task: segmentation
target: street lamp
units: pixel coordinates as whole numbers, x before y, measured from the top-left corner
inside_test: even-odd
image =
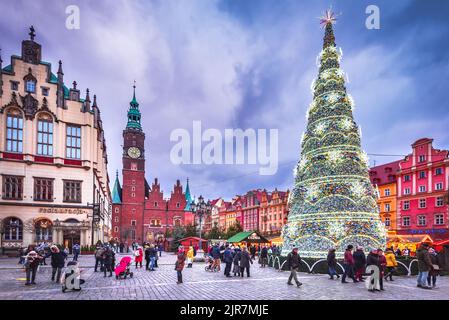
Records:
[[[212,206],[209,200],[206,204],[203,197],[200,195],[199,199],[198,197],[198,202],[192,201],[190,207],[193,214],[197,217],[198,217],[199,223],[199,249],[197,253],[198,253],[200,258],[194,260],[197,261],[204,261],[204,253],[202,249],[202,220],[204,215],[206,214],[210,214],[212,209]]]

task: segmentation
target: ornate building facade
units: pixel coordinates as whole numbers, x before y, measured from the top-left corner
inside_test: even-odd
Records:
[[[113,236],[114,240],[125,243],[138,242],[161,242],[167,240],[167,235],[177,226],[185,226],[194,223],[194,218],[187,205],[187,199],[191,199],[188,182],[185,194],[178,179],[169,198],[165,199],[157,177],[150,187],[145,177],[145,136],[141,124],[141,115],[135,92],[134,85],[134,94],[128,110],[128,119],[126,127],[123,132],[122,179],[122,185],[117,174],[112,194]]]
[[[65,86],[63,69],[61,60],[56,76],[52,71],[52,64],[42,61],[42,46],[34,40],[36,35],[33,27],[30,27],[30,40],[23,40],[21,56],[13,55],[10,63],[4,68],[0,57],[0,169],[2,189],[0,204],[1,234],[2,238],[1,247],[6,251],[14,251],[19,247],[46,241],[66,246],[71,250],[73,244],[89,245],[96,242],[109,240],[111,224],[111,197],[107,167],[107,152],[99,106],[94,95],[92,104],[88,89],[85,99],[80,98],[80,92],[75,81],[71,90]]]
[[[280,235],[283,225],[287,222],[288,212],[288,206],[287,202],[289,194],[289,190],[285,191],[278,191],[276,188],[273,192],[269,192],[265,190],[262,193],[261,201],[260,206],[259,229],[262,234],[267,235]]]
[[[433,139],[424,138],[418,140],[412,144],[412,153],[407,156],[399,163],[400,169],[397,175],[398,192],[397,207],[398,215],[397,234],[427,234],[431,236],[433,240],[444,240],[449,238],[448,208],[447,196],[449,191],[449,150],[439,150],[432,147]]]

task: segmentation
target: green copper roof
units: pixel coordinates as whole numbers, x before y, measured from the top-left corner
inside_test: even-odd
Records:
[[[115,204],[121,204],[121,198],[122,190],[118,177],[118,170],[116,174],[116,179],[114,185],[114,187],[112,193],[112,203]]]
[[[189,179],[187,179],[187,184],[185,194],[186,203],[186,207],[185,207],[184,211],[191,211],[191,206],[192,200],[190,192],[189,183]]]
[[[130,128],[140,130],[142,130],[140,120],[141,122],[141,114],[139,108],[139,104],[137,101],[135,93],[135,85],[132,87],[134,88],[133,97],[132,101],[130,102],[130,106],[127,114],[128,120],[126,128]]]

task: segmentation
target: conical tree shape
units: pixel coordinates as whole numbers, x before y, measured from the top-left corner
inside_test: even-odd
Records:
[[[313,100],[308,111],[308,124],[301,143],[302,149],[301,158],[295,169],[295,185],[289,199],[290,211],[287,223],[284,227],[282,234],[284,239],[283,254],[287,254],[293,247],[298,247],[302,257],[325,258],[330,248],[335,248],[340,257],[348,244],[364,246],[365,250],[386,246],[386,231],[379,215],[375,192],[369,178],[368,156],[361,150],[361,139],[359,129],[353,118],[353,100],[346,92],[344,74],[339,65],[341,54],[336,48],[332,20],[325,23],[325,33],[323,49],[320,55],[320,65],[318,77],[313,85]]]

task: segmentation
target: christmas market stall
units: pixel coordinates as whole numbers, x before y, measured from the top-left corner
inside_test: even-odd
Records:
[[[198,246],[199,248],[199,243],[200,239],[199,237],[185,237],[187,238],[180,239],[179,242],[184,248],[188,248],[191,246],[193,247]],[[203,249],[203,251],[207,251],[208,241],[207,239],[201,239],[201,245]]]
[[[243,246],[247,246],[247,247],[254,244],[263,245],[263,244],[268,245],[270,244],[270,241],[261,235],[256,231],[252,231],[248,232],[241,232],[228,239],[227,242],[236,245]]]
[[[430,244],[434,243],[433,239],[428,235],[395,235],[388,238],[387,243],[387,247],[389,248],[393,247],[395,251],[399,248],[403,253],[405,249],[411,250],[409,255],[414,256],[416,251],[419,247],[421,243],[430,243]]]

